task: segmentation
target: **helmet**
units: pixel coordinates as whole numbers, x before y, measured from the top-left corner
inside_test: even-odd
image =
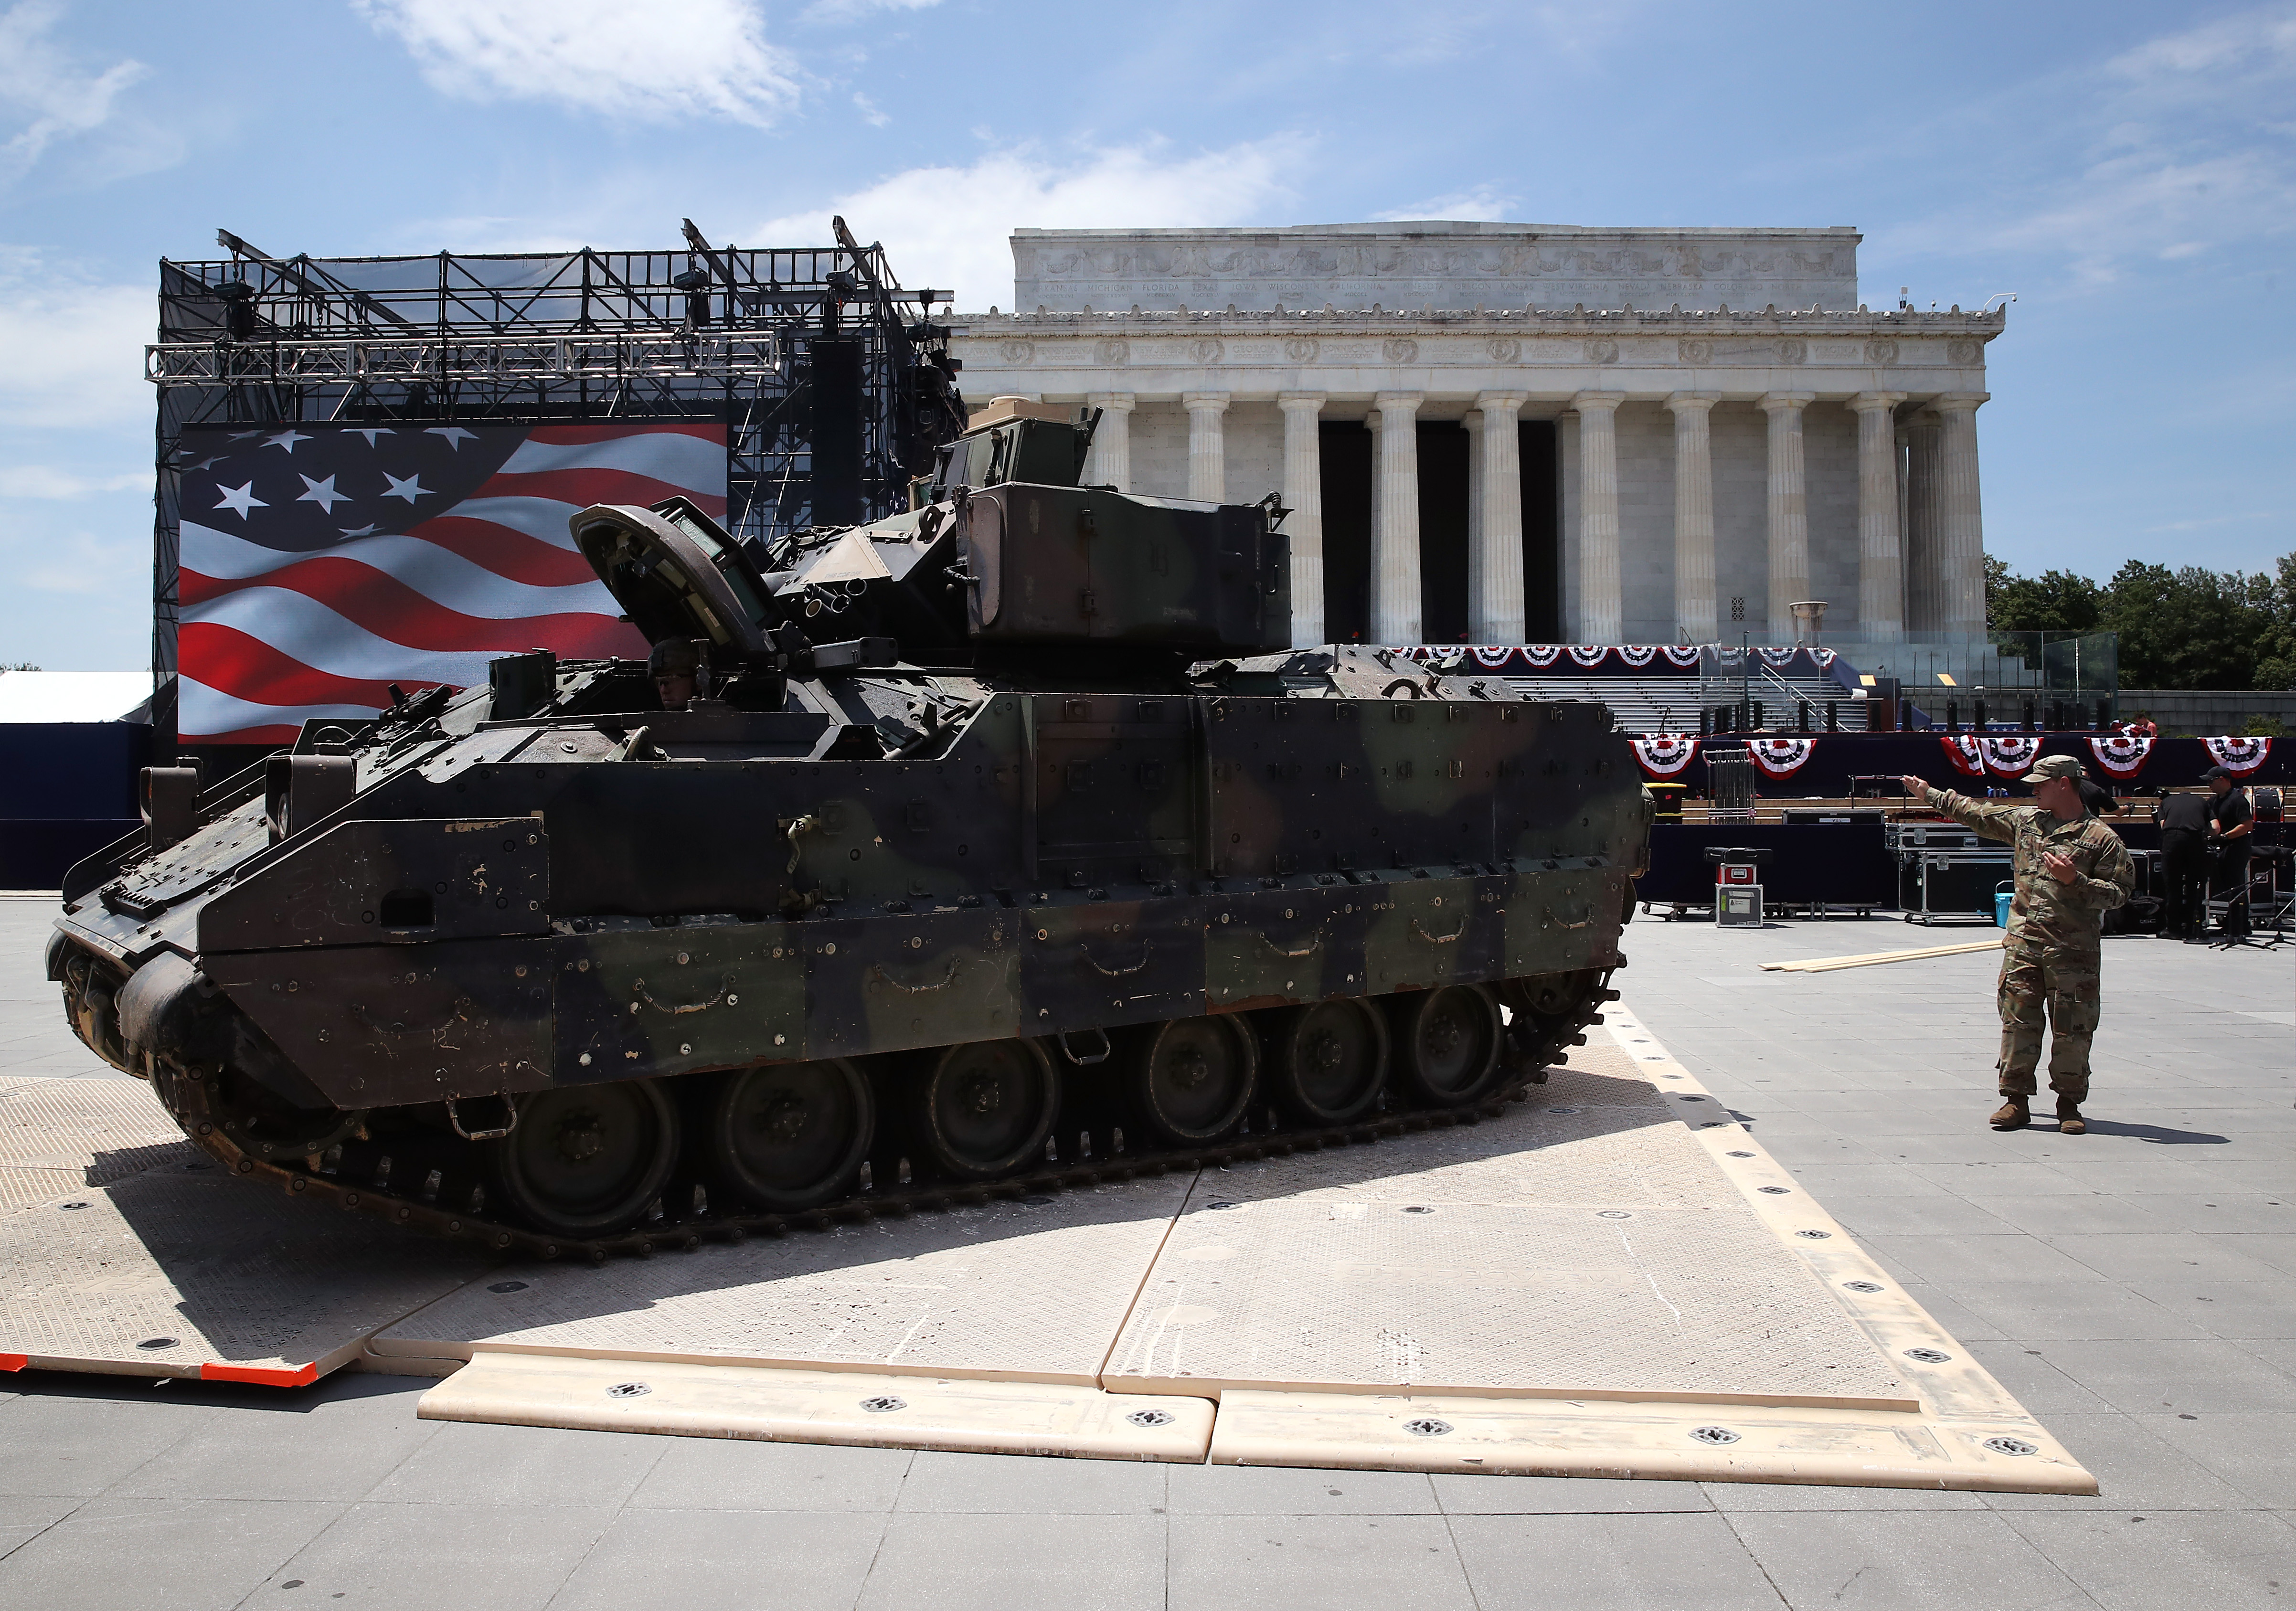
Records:
[[[706,663],[705,647],[700,640],[666,639],[654,644],[649,657],[648,674],[650,677],[676,676],[696,676]]]

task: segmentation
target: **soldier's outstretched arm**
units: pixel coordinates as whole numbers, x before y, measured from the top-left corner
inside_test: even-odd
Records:
[[[1906,773],[1901,779],[1908,798],[1946,814],[1986,838],[2005,841],[2013,840],[2016,835],[2015,815],[2020,806],[1974,800],[1956,791],[1936,789],[1916,776]]]

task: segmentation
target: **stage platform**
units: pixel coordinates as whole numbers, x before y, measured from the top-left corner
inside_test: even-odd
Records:
[[[1591,1044],[1502,1119],[1395,1141],[608,1265],[483,1264],[470,1254],[226,1180],[169,1132],[144,1089],[129,1082],[14,1081],[1,1091],[0,1365],[298,1386],[342,1366],[446,1377],[420,1403],[423,1418],[834,1443],[1221,1463],[2090,1493],[2090,1476],[1834,1223],[1632,1016],[1615,1009]]]

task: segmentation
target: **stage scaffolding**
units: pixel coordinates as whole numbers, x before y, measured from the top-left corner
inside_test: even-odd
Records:
[[[839,219],[836,246],[790,249],[714,248],[689,221],[683,249],[342,258],[275,258],[222,231],[226,258],[160,264],[159,341],[146,349],[146,376],[158,389],[154,588],[155,737],[173,741],[179,541],[177,450],[187,426],[417,421],[434,423],[696,421],[727,426],[729,523],[743,543],[766,547],[809,525],[859,523],[906,508],[908,478],[930,467],[932,448],[963,428],[946,328],[931,316],[951,292],[901,289],[878,245],[860,246]]]

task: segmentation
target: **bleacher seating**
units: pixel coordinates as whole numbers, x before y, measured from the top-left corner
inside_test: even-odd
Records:
[[[1701,704],[1722,704],[1735,700],[1735,683],[1726,691],[1709,691],[1702,699],[1701,680],[1684,676],[1623,677],[1582,677],[1543,675],[1501,679],[1525,699],[1602,702],[1610,707],[1620,730],[1642,734],[1655,732],[1698,732]],[[1841,683],[1827,676],[1777,677],[1774,675],[1753,684],[1750,696],[1764,704],[1765,724],[1774,731],[1792,730],[1796,721],[1795,699],[1810,701],[1812,727],[1823,729],[1825,701],[1836,700],[1842,728],[1862,730],[1863,716]]]

